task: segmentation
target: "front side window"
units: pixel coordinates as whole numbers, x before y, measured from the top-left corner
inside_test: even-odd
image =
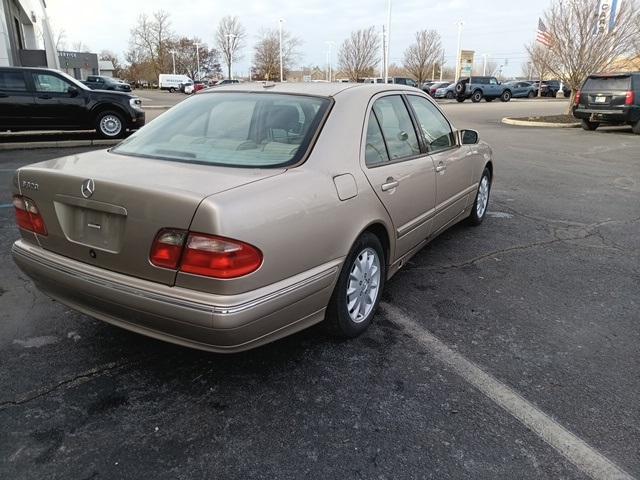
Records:
[[[496,85],[498,84],[497,79],[493,78],[491,78],[489,82],[492,85]]]
[[[64,80],[54,75],[35,73],[33,76],[35,87],[35,91],[43,93],[67,93],[69,88],[73,86]]]
[[[411,95],[408,96],[409,102],[413,108],[428,146],[430,152],[436,152],[450,148],[455,145],[453,132],[449,123],[439,110],[429,101],[421,97]]]
[[[0,71],[0,91],[10,91],[23,92],[27,91],[27,89],[23,73],[22,72],[6,71]]]
[[[414,156],[420,154],[420,150],[416,133],[411,120],[410,116],[402,99],[399,95],[393,95],[380,98],[374,103],[373,108],[380,125],[388,151],[391,160]]]
[[[117,153],[177,161],[239,167],[272,167],[296,163],[304,154],[324,115],[330,104],[329,100],[325,98],[280,94],[219,92],[196,96],[181,103],[111,151]]]

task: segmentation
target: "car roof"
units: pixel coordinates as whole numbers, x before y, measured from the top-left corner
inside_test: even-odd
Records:
[[[249,92],[266,92],[292,94],[309,95],[327,97],[334,97],[338,95],[373,95],[380,92],[401,90],[411,92],[419,93],[422,91],[417,88],[403,85],[393,84],[363,83],[321,82],[283,83],[261,82],[248,82],[239,84],[229,84],[223,85],[214,89],[203,91],[203,94],[207,93],[226,91]]]
[[[613,72],[609,73],[605,72],[597,73],[589,75],[590,78],[613,77],[619,77],[635,75],[640,75],[640,71],[635,71],[637,72]]]

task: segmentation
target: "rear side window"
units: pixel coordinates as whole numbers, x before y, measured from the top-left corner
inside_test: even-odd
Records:
[[[330,104],[330,100],[323,98],[283,94],[219,92],[196,96],[179,104],[111,151],[118,153],[168,160],[237,167],[274,167],[295,163],[304,155]]]
[[[366,138],[365,162],[367,166],[375,166],[389,161],[389,157],[387,152],[382,133],[379,124],[373,111],[371,111],[369,117]]]
[[[631,89],[631,76],[617,76],[615,77],[592,77],[588,78],[582,90],[589,91],[627,91]]]
[[[21,72],[3,71],[5,72],[0,71],[0,91],[11,91],[22,92],[27,91],[27,89],[23,73]]]
[[[420,151],[416,133],[408,111],[401,97],[397,95],[382,97],[374,103],[373,109],[380,124],[381,128],[387,147],[390,158],[392,160],[418,155]]]

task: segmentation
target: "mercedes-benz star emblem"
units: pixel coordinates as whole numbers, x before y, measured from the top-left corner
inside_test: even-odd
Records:
[[[95,190],[95,183],[93,179],[87,179],[82,182],[81,189],[81,193],[84,198],[88,198],[91,197]]]

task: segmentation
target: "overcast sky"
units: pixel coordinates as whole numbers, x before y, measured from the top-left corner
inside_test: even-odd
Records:
[[[129,43],[130,31],[140,13],[163,9],[170,12],[173,30],[180,35],[201,37],[205,42],[212,44],[214,31],[220,18],[226,15],[238,15],[247,30],[248,37],[243,59],[234,70],[241,76],[248,72],[250,47],[255,43],[262,28],[277,27],[278,19],[285,18],[284,27],[302,40],[300,65],[325,65],[327,41],[334,41],[338,46],[352,30],[377,25],[380,29],[386,18],[386,0],[243,0],[111,0],[105,1],[47,0],[50,21],[56,30],[64,29],[67,48],[79,40],[96,52],[105,49],[112,50],[122,57]],[[519,75],[526,56],[524,45],[535,38],[537,19],[552,0],[496,0],[480,2],[472,0],[393,0],[391,30],[391,62],[401,64],[403,51],[412,41],[415,32],[422,29],[435,29],[441,34],[445,51],[445,60],[451,67],[455,62],[457,35],[456,23],[460,18],[465,22],[463,34],[462,49],[476,50],[476,60],[484,53],[490,54],[499,66],[508,59],[509,66],[502,71],[507,75]],[[334,47],[334,65],[336,56]]]

